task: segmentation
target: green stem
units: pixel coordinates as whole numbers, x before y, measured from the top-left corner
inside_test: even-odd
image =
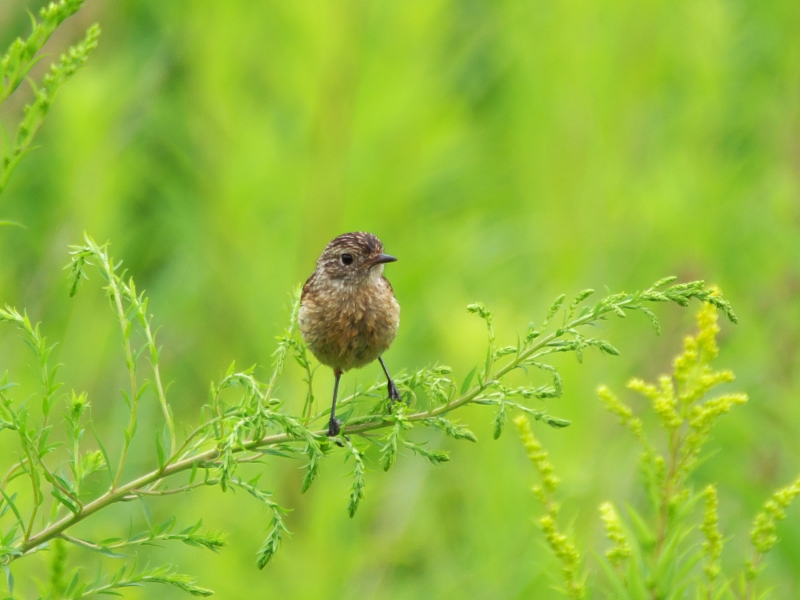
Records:
[[[216,447],[176,461],[174,454],[163,468],[152,471],[123,485],[116,483],[108,492],[85,505],[80,513],[68,515],[26,540],[20,547],[23,554],[28,553],[95,513],[121,500],[140,489],[162,479],[193,468],[195,464],[212,463],[222,455]],[[488,385],[517,368],[539,350],[561,335],[565,329],[586,324],[613,310],[609,307],[596,313],[590,313],[572,321],[567,326],[540,338],[535,344],[520,353],[510,362],[496,372],[492,380],[477,385],[452,402],[429,410],[409,415],[406,420],[412,422],[422,421],[448,413],[475,400]],[[286,433],[280,433],[245,442],[233,451],[238,453],[295,441],[299,439]],[[346,435],[359,434],[396,425],[393,421],[378,416],[378,420],[351,425],[343,428],[342,433]],[[315,438],[325,438],[328,430],[322,429],[309,433]],[[623,306],[636,300],[632,298],[618,303]]]
[[[40,503],[40,492],[31,455],[26,443],[23,438],[23,445],[28,461],[29,471],[31,479],[34,505],[27,529],[25,530],[24,540],[29,540],[31,536],[35,519]]]
[[[169,453],[173,451],[176,445],[176,439],[174,425],[167,402],[160,375],[159,363],[155,362],[152,364],[158,398],[167,424],[170,436],[170,442]],[[149,326],[145,328],[145,332],[151,351],[155,350],[155,344]]]
[[[117,472],[111,488],[112,491],[118,487],[134,430],[137,416],[139,396],[136,375],[136,365],[129,339],[129,323],[124,309],[114,270],[109,261],[108,255],[98,250],[95,254],[103,259],[102,267],[107,278],[112,297],[112,301],[116,310],[123,338],[123,343],[130,380],[131,392],[131,413]]]
[[[146,301],[144,304],[133,289],[133,281],[129,286],[120,280],[120,285],[128,298],[129,302],[136,308],[138,318],[145,335],[147,346],[150,352],[151,363],[153,370],[157,397],[166,421],[170,437],[169,453],[173,452],[176,445],[176,441],[174,425],[167,401],[160,374],[160,369],[158,361],[159,354],[146,312]]]

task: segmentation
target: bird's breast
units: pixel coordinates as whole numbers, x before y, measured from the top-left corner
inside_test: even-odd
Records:
[[[307,290],[303,297],[298,317],[302,335],[311,351],[322,364],[345,370],[360,367],[377,359],[393,342],[398,329],[400,308],[388,283],[350,290],[333,287],[325,289]]]

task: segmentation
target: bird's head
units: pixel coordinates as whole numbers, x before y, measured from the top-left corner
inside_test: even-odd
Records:
[[[395,257],[384,253],[381,241],[374,234],[362,232],[354,232],[340,235],[328,244],[317,261],[317,269],[318,275],[338,285],[357,286],[366,285],[380,277],[385,263],[397,261]]]

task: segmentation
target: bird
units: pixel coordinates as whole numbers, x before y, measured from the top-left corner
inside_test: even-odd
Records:
[[[298,314],[299,329],[307,347],[320,363],[332,368],[335,377],[331,409],[327,436],[337,437],[341,430],[341,421],[335,418],[336,402],[340,379],[344,372],[362,367],[378,359],[386,377],[389,400],[393,403],[402,399],[381,356],[395,339],[399,325],[400,308],[391,285],[383,273],[385,264],[397,261],[397,257],[384,253],[383,243],[374,234],[363,232],[353,232],[340,235],[328,243],[316,262],[316,268],[303,287]]]

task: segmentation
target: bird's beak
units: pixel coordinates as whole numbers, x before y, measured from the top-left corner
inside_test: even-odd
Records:
[[[387,254],[380,254],[371,261],[373,265],[389,263],[399,260],[395,257]]]

